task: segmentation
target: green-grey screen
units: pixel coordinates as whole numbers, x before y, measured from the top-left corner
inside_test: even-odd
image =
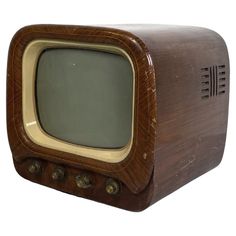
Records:
[[[36,99],[38,116],[41,126],[46,133],[59,139],[75,144],[92,147],[103,148],[120,148],[128,144],[131,137],[132,129],[132,111],[133,89],[133,74],[131,65],[129,61],[126,57],[116,54],[94,50],[80,49],[50,49],[44,51],[41,55],[38,62],[36,81]]]

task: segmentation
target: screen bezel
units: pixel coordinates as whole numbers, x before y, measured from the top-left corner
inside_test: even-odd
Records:
[[[86,43],[75,42],[60,40],[41,39],[37,40],[31,41],[26,48],[23,55],[22,66],[22,104],[23,122],[24,128],[31,141],[39,145],[44,147],[69,153],[109,163],[117,163],[123,161],[128,155],[131,149],[133,143],[134,129],[134,112],[135,90],[135,73],[134,66],[130,57],[124,50],[118,47],[114,46],[100,44]],[[39,57],[43,51],[51,48],[80,48],[107,52],[122,55],[129,60],[133,73],[133,81],[132,118],[131,137],[127,145],[118,149],[105,149],[83,146],[70,143],[56,138],[46,133],[41,126],[37,115],[35,90],[36,72]]]

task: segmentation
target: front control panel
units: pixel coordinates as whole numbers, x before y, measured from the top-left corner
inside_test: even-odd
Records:
[[[138,211],[146,207],[147,202],[142,203],[142,199],[145,199],[149,196],[150,192],[145,189],[145,190],[138,194],[132,193],[123,183],[116,179],[110,176],[106,176],[101,174],[65,165],[59,163],[55,163],[38,158],[27,158],[20,162],[14,161],[15,167],[19,174],[23,177],[31,181],[71,194],[81,197],[86,198],[118,207],[128,209],[134,211]]]
[[[97,184],[101,181],[92,173],[87,171],[77,170],[77,173],[73,170],[62,165],[55,164],[44,161],[37,159],[29,159],[23,164],[27,167],[26,169],[31,177],[36,179],[36,183],[38,179],[39,180],[48,178],[47,180],[50,184],[61,185],[65,186],[69,184],[76,185],[79,191],[83,192],[84,190],[88,190],[88,192],[97,188],[98,185],[102,189],[102,184]],[[112,178],[108,178],[104,177],[105,180],[103,186],[103,191],[111,195],[118,195],[121,190],[121,184],[116,180]]]
[[[27,158],[20,162],[14,160],[15,167],[18,173],[23,177],[29,180],[58,190],[64,192],[92,200],[111,205],[117,207],[133,211],[139,211],[145,209],[151,200],[152,194],[152,182],[151,180],[148,187],[138,194],[133,193],[130,189],[127,188],[125,184],[113,177],[90,171],[79,168],[72,167],[68,165],[64,165],[41,159],[42,158]]]

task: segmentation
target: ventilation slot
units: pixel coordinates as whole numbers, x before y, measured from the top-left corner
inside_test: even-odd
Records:
[[[225,65],[220,65],[218,66],[214,66],[201,68],[201,97],[202,99],[206,99],[219,95],[225,94],[226,84],[226,78]]]

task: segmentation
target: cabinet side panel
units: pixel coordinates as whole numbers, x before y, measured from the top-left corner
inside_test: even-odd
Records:
[[[156,158],[154,174],[155,189],[154,191],[153,202],[157,201],[190,181],[218,165],[222,159],[225,143],[227,125],[229,88],[229,63],[227,49],[223,39],[216,33],[207,29],[194,27],[158,26],[152,26],[144,31],[139,31],[138,35],[146,44],[150,52],[155,67],[157,92],[157,116],[158,132],[156,150],[155,149]]]
[[[158,121],[159,131],[156,156],[156,164],[155,175],[157,183],[156,201],[197,177],[218,165],[222,159],[225,142],[227,124],[229,81],[229,66],[227,50],[223,41],[218,35],[210,31],[195,28],[178,33],[176,37],[167,34],[164,44],[159,46],[161,50],[157,50],[154,59],[157,70],[157,85],[158,97],[157,101],[158,111]]]

